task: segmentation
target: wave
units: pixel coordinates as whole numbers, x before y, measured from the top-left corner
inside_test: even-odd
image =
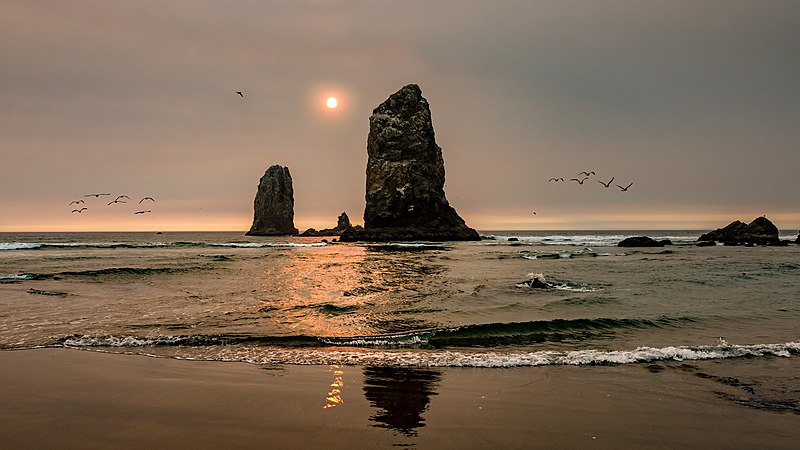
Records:
[[[771,357],[800,357],[800,342],[764,344],[734,345],[722,342],[717,345],[649,347],[641,346],[631,350],[607,350],[589,349],[569,351],[493,351],[445,350],[366,349],[362,348],[344,349],[335,346],[322,348],[305,345],[296,338],[287,338],[287,341],[296,341],[297,345],[220,347],[202,347],[197,350],[189,339],[163,337],[155,339],[123,338],[108,338],[104,340],[93,338],[72,338],[65,340],[64,347],[135,347],[152,346],[154,342],[175,346],[183,346],[192,348],[174,348],[172,352],[150,352],[145,354],[153,356],[162,356],[193,360],[233,361],[264,364],[325,365],[335,364],[346,365],[433,367],[469,367],[492,368],[567,365],[583,366],[651,363],[661,361],[681,361]]]
[[[0,275],[0,283],[5,282],[10,282],[32,280],[38,280],[47,278],[46,275],[30,273],[23,273],[25,274],[11,275]]]
[[[628,234],[577,234],[573,235],[563,234],[530,236],[518,235],[481,235],[482,240],[501,242],[512,242],[525,244],[546,246],[550,245],[569,246],[598,247],[616,247],[617,243],[632,235]],[[684,245],[695,244],[700,233],[668,235],[662,236],[659,232],[657,239],[668,239],[677,245]]]
[[[225,243],[189,242],[159,242],[105,243],[101,242],[97,243],[88,243],[84,242],[74,243],[36,243],[14,242],[12,243],[0,243],[0,251],[27,250],[60,249],[72,249],[76,250],[91,249],[134,249],[182,247],[204,247],[208,248],[219,247],[242,248],[262,248],[311,247],[321,247],[327,245],[327,242],[307,243],[294,243],[290,242],[282,243],[263,243],[251,242],[235,243],[237,242]]]
[[[172,268],[174,267],[148,268],[118,267],[116,268],[109,268],[92,270],[74,271],[68,271],[60,272],[56,275],[67,276],[79,276],[90,277],[113,276],[136,276],[160,274],[183,273],[195,270],[207,270],[209,267],[190,267],[186,268],[182,267]]]
[[[339,337],[298,335],[292,336],[264,336],[236,334],[166,336],[95,336],[87,335],[66,337],[54,343],[55,346],[84,347],[127,347],[247,345],[289,347],[350,347],[383,348],[413,347],[430,349],[443,348],[488,348],[502,346],[526,345],[533,343],[575,341],[612,334],[618,330],[631,329],[676,327],[696,320],[686,317],[672,318],[664,317],[657,319],[614,319],[608,318],[586,319],[560,319],[540,321],[470,325],[450,328],[434,328],[378,335],[350,336]]]

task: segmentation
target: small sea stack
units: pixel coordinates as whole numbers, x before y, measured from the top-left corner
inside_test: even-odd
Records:
[[[341,235],[341,241],[397,241],[420,240],[433,241],[480,240],[478,233],[468,226],[446,199],[444,191],[445,173],[442,150],[436,143],[429,105],[417,84],[409,84],[395,93],[373,110],[367,142],[368,161],[366,171],[366,201],[363,230],[354,226]]]
[[[293,222],[294,214],[294,203],[292,179],[288,167],[283,167],[279,165],[272,165],[264,174],[260,180],[254,202],[254,219],[251,228],[245,235],[264,236],[296,235],[298,231]]]
[[[330,228],[319,230],[312,228],[305,230],[300,236],[308,237],[310,236],[314,237],[321,236],[340,236],[345,231],[351,228],[352,226],[346,212],[342,212],[337,219],[337,224],[334,228]]]
[[[699,237],[697,241],[714,241],[721,242],[725,245],[776,245],[780,244],[779,231],[777,227],[765,217],[761,216],[746,224],[737,220],[724,227],[704,234]]]

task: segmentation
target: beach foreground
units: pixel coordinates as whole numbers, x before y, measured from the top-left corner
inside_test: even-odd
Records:
[[[253,448],[385,448],[399,445],[429,448],[792,448],[800,437],[800,419],[797,402],[800,391],[800,363],[797,358],[742,359],[592,367],[557,366],[498,369],[456,368],[396,368],[349,366],[264,366],[241,363],[190,361],[64,349],[0,351],[0,382],[4,387],[0,396],[0,441],[5,448]]]

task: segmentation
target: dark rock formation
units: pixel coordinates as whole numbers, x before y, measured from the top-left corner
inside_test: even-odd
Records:
[[[715,241],[711,240],[707,241],[701,241],[697,242],[696,246],[699,247],[705,247],[716,246],[717,244]]]
[[[702,235],[698,239],[698,241],[719,241],[726,245],[743,245],[747,244],[756,245],[773,245],[780,242],[778,228],[770,221],[765,216],[756,218],[749,225],[737,220],[724,227]]]
[[[618,247],[663,247],[666,245],[672,245],[672,241],[665,239],[658,241],[646,236],[639,236],[637,237],[629,237],[623,240],[618,243]]]
[[[479,240],[478,232],[466,225],[464,221],[449,204],[444,193],[445,171],[441,148],[436,144],[429,106],[418,85],[410,84],[393,94],[373,111],[367,143],[368,160],[366,172],[366,201],[363,230],[352,228],[342,234],[341,241],[433,240],[437,241],[460,240]]]
[[[327,229],[317,230],[310,228],[301,233],[300,236],[339,236],[346,230],[352,227],[349,218],[345,212],[343,212],[338,218],[336,227]]]
[[[267,236],[286,235],[295,235],[298,231],[293,222],[294,214],[293,210],[294,204],[292,179],[288,168],[277,165],[272,165],[261,178],[254,201],[254,220],[251,228],[245,235]]]

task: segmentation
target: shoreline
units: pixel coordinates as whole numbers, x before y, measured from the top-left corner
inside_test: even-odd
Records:
[[[67,349],[1,350],[0,440],[5,448],[124,448],[137,447],[248,448],[268,444],[270,448],[385,448],[399,445],[423,448],[673,448],[682,447],[789,448],[800,439],[800,413],[798,409],[800,358],[767,358],[595,366],[552,366],[497,369],[461,368],[395,368],[352,366],[261,366],[238,362],[192,361]]]

